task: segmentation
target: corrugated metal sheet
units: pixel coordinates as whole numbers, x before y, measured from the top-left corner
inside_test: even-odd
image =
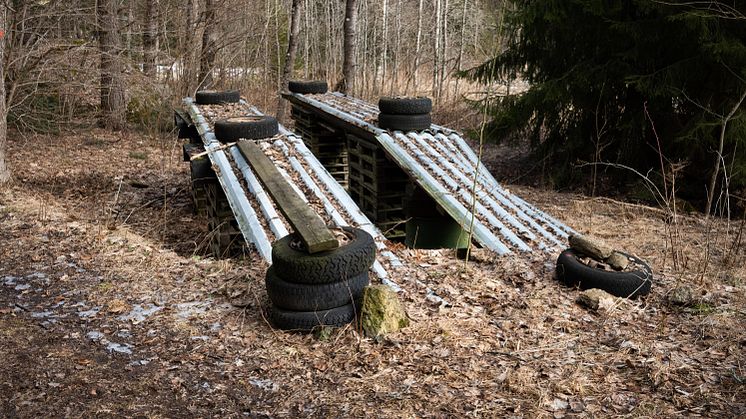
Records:
[[[281,126],[278,136],[257,142],[265,153],[275,164],[297,193],[329,223],[338,227],[353,226],[363,229],[373,236],[378,248],[377,259],[373,267],[375,274],[385,283],[398,290],[398,286],[390,280],[388,270],[402,265],[398,258],[387,247],[387,241],[378,229],[363,213],[308,149],[300,138]],[[262,257],[271,264],[271,242],[288,234],[288,224],[279,212],[248,164],[235,145],[228,147],[218,142],[212,131],[211,122],[203,114],[201,107],[187,97],[183,103],[201,135],[209,157],[246,242],[254,245]],[[241,101],[243,114],[231,116],[262,115],[258,110]]]
[[[537,249],[552,252],[563,247],[568,235],[574,232],[571,228],[515,195],[501,186],[479,160],[476,154],[458,132],[433,124],[429,130],[421,132],[386,131],[377,127],[378,106],[336,92],[314,95],[292,94],[292,98],[318,111],[370,132],[392,158],[404,170],[466,230],[471,232],[478,243],[501,254],[530,251]]]

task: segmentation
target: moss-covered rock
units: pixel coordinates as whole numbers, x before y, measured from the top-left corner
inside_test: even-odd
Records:
[[[409,325],[409,320],[406,313],[401,304],[396,293],[390,287],[383,285],[373,285],[365,288],[361,313],[361,321],[362,329],[368,337],[378,339],[390,333],[395,332]]]

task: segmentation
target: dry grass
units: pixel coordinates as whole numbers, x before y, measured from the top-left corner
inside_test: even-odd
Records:
[[[560,286],[553,278],[554,255],[500,257],[481,250],[467,266],[445,251],[396,250],[409,266],[394,278],[408,290],[402,297],[413,325],[379,343],[362,337],[352,326],[338,331],[327,341],[270,329],[261,311],[266,304],[262,275],[266,267],[256,256],[223,262],[204,257],[205,221],[190,213],[187,170],[175,141],[96,131],[89,134],[31,138],[27,143],[11,141],[10,160],[17,182],[0,194],[0,349],[7,374],[0,375],[0,412],[5,416],[94,416],[112,414],[127,416],[311,416],[315,417],[540,416],[731,417],[746,413],[746,357],[743,247],[726,266],[723,241],[738,228],[716,220],[711,226],[695,216],[681,219],[687,267],[673,270],[665,238],[667,217],[658,210],[606,200],[514,187],[515,192],[585,233],[591,233],[649,261],[656,274],[651,296],[590,312],[574,304],[578,291]],[[689,308],[671,307],[666,301],[667,292],[682,283],[696,290],[697,304]],[[132,354],[115,353],[85,335],[92,331],[102,332],[109,341],[131,345]],[[163,309],[140,321],[117,319],[137,305]],[[427,299],[426,285],[451,304],[442,306]],[[3,284],[10,275],[31,286],[25,289]],[[703,256],[710,244],[709,269],[702,273]],[[96,306],[101,310],[89,318],[78,313]]]

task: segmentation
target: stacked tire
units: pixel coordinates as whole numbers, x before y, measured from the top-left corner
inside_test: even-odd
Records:
[[[369,284],[369,270],[375,259],[376,249],[374,239],[363,230],[351,227],[343,227],[347,242],[333,250],[311,254],[302,249],[296,236],[291,234],[275,242],[272,249],[273,264],[266,273],[265,282],[267,293],[271,302],[268,312],[269,321],[279,329],[288,330],[309,331],[318,326],[340,327],[356,319],[357,309],[365,287]]]
[[[379,100],[379,108],[378,123],[379,127],[388,130],[411,131],[420,131],[429,129],[432,122],[431,118],[432,102],[430,98],[424,97],[381,97]]]
[[[202,90],[195,93],[195,102],[200,105],[216,105],[230,103],[236,103],[240,101],[240,92],[237,90],[220,91],[212,90]]]
[[[293,93],[304,94],[325,94],[328,90],[328,85],[326,81],[318,80],[305,81],[303,80],[290,80],[288,83],[288,90]]]

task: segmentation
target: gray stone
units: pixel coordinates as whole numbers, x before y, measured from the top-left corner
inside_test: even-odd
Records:
[[[569,243],[571,248],[581,253],[600,261],[604,260],[611,256],[613,249],[605,244],[596,239],[592,239],[584,236],[576,235],[571,235],[569,238]]]
[[[690,306],[694,304],[694,294],[691,288],[687,286],[679,286],[672,289],[669,293],[667,299],[670,304],[680,306]]]
[[[363,330],[367,336],[378,340],[387,334],[395,332],[409,325],[409,320],[406,313],[401,304],[396,293],[390,287],[383,285],[373,285],[365,288],[361,314],[361,323]]]
[[[593,288],[584,291],[577,297],[576,302],[580,305],[588,308],[592,310],[598,310],[599,307],[602,300],[607,299],[614,300],[616,297],[600,289]]]
[[[626,269],[630,262],[627,257],[618,252],[615,251],[604,261],[608,264],[615,270],[620,271]]]

